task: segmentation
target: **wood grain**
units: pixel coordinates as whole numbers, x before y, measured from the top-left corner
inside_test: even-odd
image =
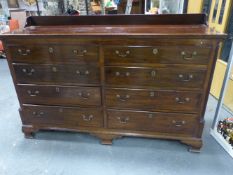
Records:
[[[202,145],[202,133],[204,125],[204,115],[218,50],[219,43],[225,39],[226,35],[222,33],[217,33],[209,29],[206,23],[206,16],[202,14],[188,15],[143,15],[127,16],[123,15],[111,16],[101,16],[28,17],[27,26],[22,30],[4,34],[0,36],[6,51],[9,66],[20,104],[20,116],[23,124],[22,129],[26,138],[32,138],[35,133],[42,129],[69,131],[86,132],[99,137],[103,144],[112,144],[112,139],[124,136],[130,136],[177,140],[190,146],[190,150],[199,151]]]

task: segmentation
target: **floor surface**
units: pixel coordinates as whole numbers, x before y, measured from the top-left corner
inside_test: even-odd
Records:
[[[7,65],[6,60],[0,59],[0,175],[203,175],[228,175],[232,174],[233,164],[233,160],[209,134],[210,127],[213,117],[216,104],[216,100],[210,96],[208,103],[205,117],[206,123],[203,136],[204,144],[201,154],[188,152],[186,146],[175,141],[137,138],[124,138],[115,140],[112,146],[105,146],[100,144],[98,139],[87,134],[60,132],[40,132],[36,135],[36,139],[25,139],[21,131],[21,123],[18,111],[19,106],[16,95]]]

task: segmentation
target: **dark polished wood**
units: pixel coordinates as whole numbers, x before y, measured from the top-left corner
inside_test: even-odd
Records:
[[[99,68],[96,66],[92,66],[73,64],[66,64],[62,65],[62,64],[57,65],[53,64],[54,65],[24,64],[14,64],[13,66],[18,82],[18,83],[25,84],[63,84],[61,83],[68,84],[95,84],[99,85],[100,77],[99,72]]]
[[[42,124],[44,123],[49,124],[60,124],[74,126],[99,127],[103,127],[103,119],[102,110],[99,108],[82,108],[74,107],[52,106],[46,106],[28,105],[24,104],[22,108],[21,115],[23,119],[23,123],[27,125]]]
[[[106,84],[112,86],[119,86],[123,87],[132,86],[144,87],[142,86],[153,87],[167,87],[172,88],[176,87],[189,88],[193,88],[202,89],[204,85],[206,74],[206,69],[195,68],[177,67],[177,68],[172,64],[172,68],[168,66],[169,67],[105,67]]]
[[[106,89],[106,106],[111,108],[126,109],[139,109],[155,111],[175,111],[193,113],[198,112],[202,98],[202,94],[200,92],[180,91],[162,91],[150,89]]]
[[[188,114],[170,113],[144,112],[126,111],[112,110],[108,110],[108,127],[111,128],[120,129],[133,130],[152,131],[164,133],[174,133],[192,136],[198,123],[198,118],[196,115]]]
[[[18,85],[19,93],[20,98],[21,98],[23,103],[28,104],[33,104],[54,105],[63,105],[78,106],[82,105],[87,106],[101,106],[101,96],[100,87],[96,87],[68,86],[63,86],[33,85]]]
[[[100,138],[102,144],[112,144],[112,140],[124,136],[129,136],[178,140],[190,147],[190,151],[199,151],[202,145],[202,133],[204,125],[204,115],[219,45],[227,36],[222,33],[217,33],[209,29],[206,23],[206,16],[202,14],[189,15],[146,15],[86,16],[28,17],[27,25],[24,29],[0,35],[5,48],[11,72],[20,104],[19,110],[23,126],[21,126],[26,138],[33,138],[34,134],[42,129],[85,132],[89,133]]]
[[[12,61],[16,63],[34,63],[38,64],[43,63],[63,63],[70,62],[88,64],[92,63],[97,64],[98,62],[98,48],[97,46],[83,45],[66,45],[45,44],[41,45],[17,45],[9,46],[9,50],[12,54]]]
[[[105,64],[108,65],[116,65],[120,63],[130,64],[134,63],[139,64],[148,63],[153,64],[157,63],[162,64],[192,64],[207,65],[209,62],[209,55],[211,50],[207,47],[188,47],[184,45],[179,45],[171,47],[162,47],[158,45],[159,46],[143,47],[128,47],[116,46],[106,47],[104,48],[104,52],[106,60]]]
[[[50,16],[44,17],[30,16],[27,20],[27,25],[25,26],[51,26],[72,25],[146,25],[144,24],[152,25],[156,25],[160,24],[165,25],[193,25],[206,24],[206,16],[202,14],[194,14],[176,15],[166,14],[164,15],[109,15],[87,16],[81,16],[77,18],[78,17],[72,16]],[[49,23],[47,22],[50,21]]]

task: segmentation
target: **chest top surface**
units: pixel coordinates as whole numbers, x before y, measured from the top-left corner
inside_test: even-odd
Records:
[[[124,136],[139,136],[153,138],[178,140],[190,146],[192,151],[199,151],[202,145],[201,135],[204,127],[204,116],[219,44],[227,35],[209,30],[206,20],[206,16],[202,14],[183,14],[181,15],[147,15],[83,16],[31,17],[27,18],[27,24],[23,30],[1,35],[7,58],[20,104],[20,116],[22,120],[22,130],[27,138],[32,138],[34,133],[41,129],[61,130],[85,132],[98,136],[103,144],[112,144],[112,139]]]
[[[27,19],[26,25],[23,30],[18,30],[10,33],[6,33],[0,37],[3,38],[17,36],[26,36],[30,35],[35,36],[49,36],[47,35],[56,36],[107,36],[111,37],[116,36],[132,36],[167,37],[168,35],[174,37],[186,37],[199,38],[203,37],[208,39],[222,39],[226,37],[226,35],[222,33],[217,33],[209,29],[206,20],[206,15],[202,14],[185,14],[173,15],[168,15],[116,15],[94,16],[46,16],[40,17],[36,16],[32,16]]]

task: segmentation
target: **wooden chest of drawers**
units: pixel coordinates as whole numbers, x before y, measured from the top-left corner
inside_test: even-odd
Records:
[[[134,136],[178,140],[190,146],[191,150],[196,151],[200,150],[202,143],[201,137],[204,124],[204,115],[219,44],[225,37],[225,34],[217,34],[208,30],[205,15],[175,15],[143,16],[139,15],[129,16],[95,16],[65,17],[30,17],[24,30],[13,33],[8,33],[1,36],[6,50],[8,61],[20,104],[20,113],[23,125],[22,130],[27,138],[31,138],[36,131],[43,129],[50,129],[87,132],[101,138],[103,144],[111,144],[112,139],[124,136]]]

